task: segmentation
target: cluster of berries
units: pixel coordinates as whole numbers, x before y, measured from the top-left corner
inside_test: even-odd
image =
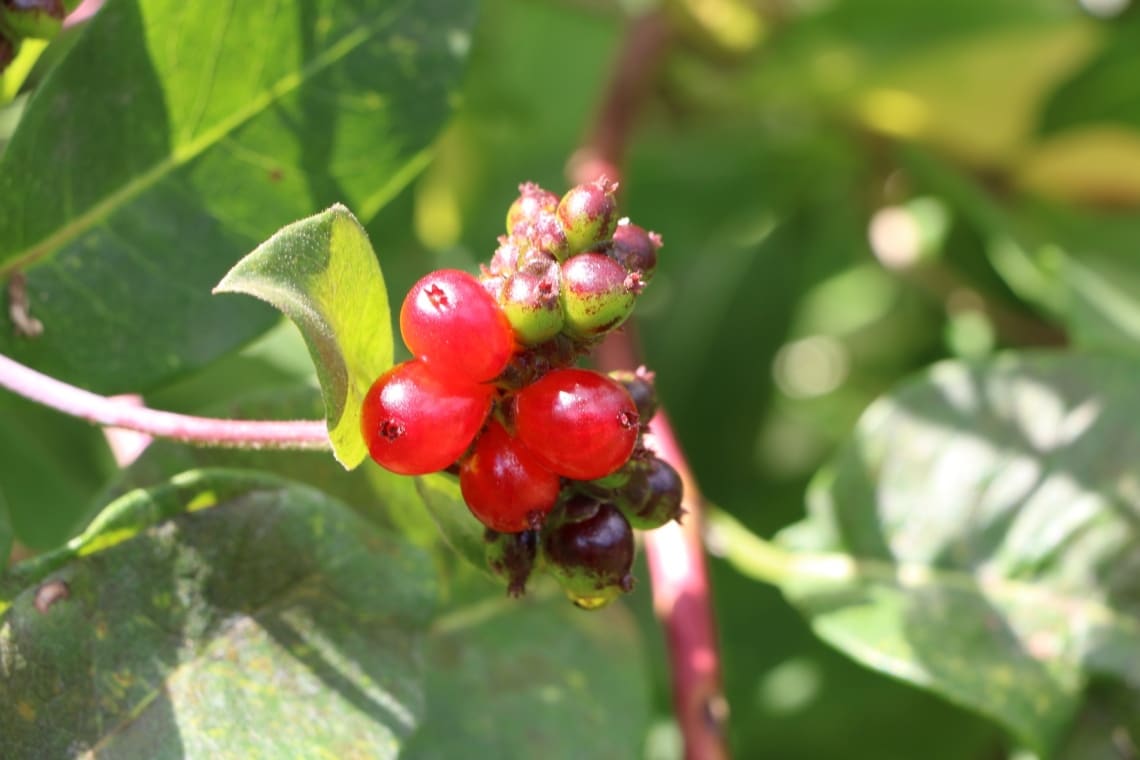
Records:
[[[462,495],[472,514],[486,526],[488,566],[507,581],[509,594],[521,594],[534,567],[545,567],[580,607],[599,607],[632,588],[633,528],[653,529],[681,515],[681,479],[673,468],[642,445],[643,426],[653,415],[656,404],[651,375],[643,370],[609,376],[572,365],[631,314],[635,299],[654,272],[660,237],[617,217],[614,183],[603,180],[574,187],[561,198],[531,183],[524,184],[507,214],[507,234],[479,277],[457,270],[433,271],[411,287],[400,310],[400,333],[413,359],[395,366],[375,381],[362,406],[362,431],[373,460],[391,471],[414,476],[448,469],[458,474]]]

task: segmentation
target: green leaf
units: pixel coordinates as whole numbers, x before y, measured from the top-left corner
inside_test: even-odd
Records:
[[[0,492],[0,566],[6,566],[11,552],[13,540],[13,535],[12,528],[9,516],[9,510],[7,502],[2,492]]]
[[[1088,61],[1054,89],[1039,111],[1037,129],[1039,135],[1051,135],[1079,126],[1097,123],[1134,127],[1140,127],[1140,104],[1137,100],[1135,82],[1132,75],[1137,64],[1136,41],[1140,26],[1134,18],[1126,18],[1102,28],[1106,37],[1103,45]]]
[[[74,533],[91,501],[114,472],[115,468],[102,431],[82,421],[13,396],[0,393],[0,501],[6,505],[12,534],[22,544],[35,550],[56,547]]]
[[[110,0],[89,24],[76,45],[33,96],[0,163],[0,281],[16,270],[26,271],[31,313],[44,323],[44,333],[34,342],[14,336],[6,309],[0,309],[0,351],[42,371],[102,392],[147,389],[242,345],[274,323],[273,312],[252,301],[210,298],[209,289],[232,263],[285,223],[342,201],[367,219],[393,197],[427,163],[429,144],[447,116],[465,56],[474,0],[356,0],[286,0],[276,3],[189,4],[172,0]]]
[[[874,404],[863,417],[853,440],[812,484],[808,519],[780,535],[787,556],[756,545],[751,553],[755,574],[777,580],[820,636],[864,664],[934,692],[995,719],[1035,751],[1048,752],[1078,708],[1090,673],[1136,684],[1140,659],[1140,544],[1136,517],[1140,496],[1135,464],[1140,455],[1135,388],[1140,379],[1140,362],[1106,355],[1008,355],[985,364],[944,363]]]
[[[418,726],[423,709],[421,650],[436,593],[426,556],[379,533],[335,501],[309,488],[235,472],[191,473],[151,492],[135,492],[108,508],[108,513],[72,547],[72,556],[36,585],[26,587],[0,619],[0,663],[5,663],[0,698],[9,708],[0,713],[0,730],[7,754],[20,757],[62,757],[89,753],[99,757],[331,756],[395,757],[404,738]]]
[[[622,759],[640,756],[648,717],[648,678],[640,638],[627,611],[619,604],[595,614],[576,610],[560,596],[555,599],[495,599],[448,614],[434,625],[427,650],[427,719],[409,741],[402,757],[423,760],[427,758],[495,758],[499,760],[534,758],[537,752],[544,758]]]
[[[463,500],[457,480],[451,476],[443,474],[434,474],[416,478],[416,487],[429,513],[436,524],[443,539],[458,555],[477,568],[488,573],[484,541],[485,529],[473,516]]]
[[[375,379],[392,365],[393,343],[387,294],[380,268],[364,230],[348,210],[338,204],[324,212],[286,226],[235,265],[215,288],[215,293],[245,293],[267,301],[287,315],[301,330],[315,365],[325,404],[325,415],[334,454],[347,470],[355,467],[367,457],[367,447],[360,431],[360,414],[364,396]]]

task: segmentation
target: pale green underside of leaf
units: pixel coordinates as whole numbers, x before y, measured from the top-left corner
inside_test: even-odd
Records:
[[[337,502],[311,489],[239,471],[202,471],[184,474],[164,487],[125,495],[54,560],[20,572],[30,583],[0,618],[0,675],[0,755],[15,757],[111,756],[124,757],[395,757],[403,740],[420,722],[423,710],[421,646],[436,595],[430,563],[424,554],[381,534]],[[66,594],[41,611],[34,605],[38,589],[66,583]]]
[[[283,228],[232,268],[215,288],[215,293],[243,293],[265,300],[288,316],[299,328],[310,351],[321,386],[329,435],[337,460],[349,470],[360,464],[368,454],[360,429],[361,405],[370,386],[393,362],[393,342],[387,294],[383,277],[365,232],[349,210],[339,205]]]
[[[780,535],[790,553],[783,589],[825,639],[867,665],[936,692],[999,721],[1027,745],[1043,752],[1051,748],[1080,706],[1086,681],[1092,673],[1140,685],[1140,444],[1135,389],[1140,382],[1140,362],[1096,355],[1011,355],[981,365],[945,363],[874,404],[863,417],[852,442],[816,480],[809,495],[809,518]]]
[[[439,473],[416,478],[416,488],[428,512],[438,528],[443,539],[458,555],[483,572],[489,572],[487,568],[484,537],[485,529],[471,513],[463,499],[457,479],[449,475]]]
[[[209,298],[209,289],[234,261],[285,223],[342,201],[367,219],[397,193],[426,163],[430,142],[445,120],[465,57],[472,18],[472,0],[276,0],[269,2],[184,3],[173,0],[109,0],[31,101],[0,162],[0,280],[15,270],[26,270],[31,311],[46,328],[35,342],[15,336],[5,310],[0,310],[0,351],[46,372],[103,392],[145,389],[234,349],[272,325],[273,313],[252,301]]]

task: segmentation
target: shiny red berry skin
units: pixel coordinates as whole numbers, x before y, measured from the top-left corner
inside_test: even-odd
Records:
[[[627,391],[617,382],[597,372],[575,368],[554,370],[519,391],[515,399],[515,421],[517,436],[546,467],[563,476],[578,480],[592,480],[606,476],[620,468],[631,456],[639,430],[639,418],[635,404]]]
[[[472,454],[461,463],[459,475],[461,491],[470,510],[485,526],[502,533],[514,533],[537,527],[556,502],[560,488],[560,477],[548,469],[518,440],[511,437],[498,421],[492,421],[479,438]]]
[[[431,366],[438,377],[471,382],[485,382],[493,379],[501,373],[510,360],[514,347],[513,333],[510,324],[493,297],[474,276],[459,270],[438,270],[423,277],[409,290],[400,312],[401,333],[408,350]]]
[[[367,393],[362,408],[361,430],[371,456],[378,464],[393,472],[408,475],[426,474],[444,469],[455,462],[468,447],[482,426],[491,407],[493,386],[470,383],[455,383],[441,378],[423,361],[413,360],[396,365],[378,378]]]

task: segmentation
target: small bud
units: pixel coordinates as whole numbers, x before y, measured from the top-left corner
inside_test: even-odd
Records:
[[[56,36],[62,28],[63,21],[67,13],[62,0],[0,0],[0,26],[17,38],[50,39]],[[0,64],[4,63],[0,56]]]
[[[549,570],[575,604],[586,609],[595,609],[606,605],[622,593],[632,589],[631,573],[635,551],[633,533],[628,522],[615,507],[583,495],[575,495],[552,513],[542,534],[541,548]]]
[[[568,256],[570,251],[565,231],[561,223],[555,213],[541,210],[530,224],[521,227],[519,233],[531,247],[554,257],[559,261],[564,261]]]
[[[626,284],[627,272],[611,258],[599,253],[583,253],[569,259],[562,266],[561,299],[566,322],[565,329],[572,337],[588,338],[602,335],[623,323],[632,311],[637,296]]]
[[[501,235],[498,239],[499,245],[492,256],[488,269],[490,274],[508,276],[516,271],[518,267],[518,262],[523,249],[518,238]]]
[[[630,394],[633,399],[638,411],[639,417],[643,424],[647,424],[656,413],[659,404],[654,383],[654,374],[643,366],[634,371],[622,370],[610,372],[609,376],[621,384]]]
[[[514,533],[500,533],[487,528],[484,539],[486,544],[485,555],[489,569],[498,577],[507,582],[507,594],[513,597],[522,596],[525,592],[526,583],[535,565],[537,557],[538,535],[536,531],[530,530]]]
[[[520,196],[509,207],[506,218],[506,229],[508,234],[522,234],[527,227],[535,223],[540,212],[554,213],[560,198],[555,194],[542,188],[533,182],[527,182],[519,185]]]
[[[557,209],[557,216],[564,229],[571,255],[592,249],[609,240],[614,232],[618,221],[616,197],[617,184],[602,178],[597,181],[576,186],[568,191],[560,200]]]
[[[540,344],[552,338],[562,330],[564,319],[559,297],[558,269],[556,265],[546,275],[538,274],[526,270],[517,272],[508,279],[499,297],[499,302],[519,342],[528,346]]]
[[[657,265],[657,250],[663,245],[658,233],[649,232],[637,225],[630,223],[628,219],[622,218],[613,234],[612,244],[609,254],[630,273],[639,273],[644,284],[651,279]]]

